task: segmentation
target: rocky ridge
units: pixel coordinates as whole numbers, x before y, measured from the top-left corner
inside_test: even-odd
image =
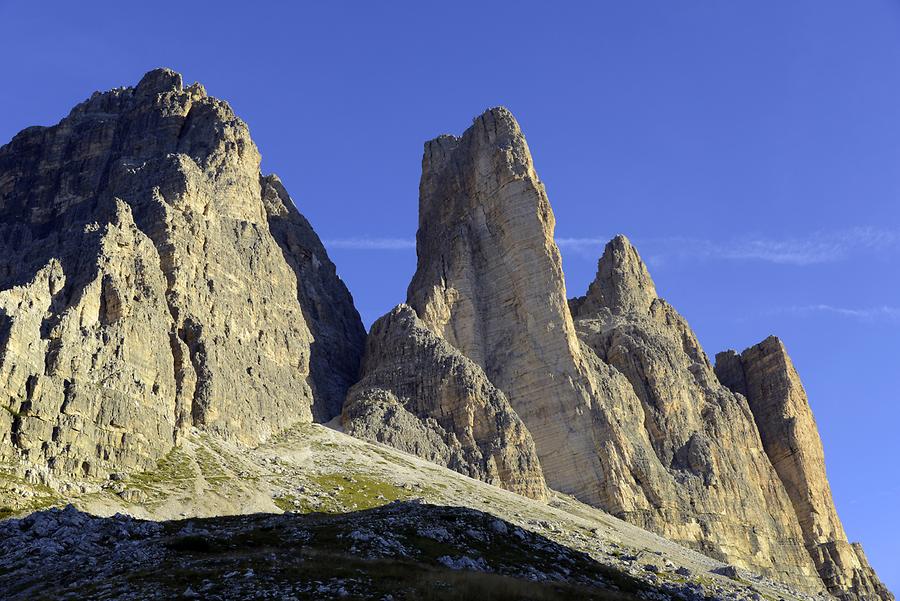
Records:
[[[597,276],[584,297],[567,300],[552,211],[519,125],[506,108],[489,109],[461,137],[441,136],[425,145],[417,242],[418,265],[406,301],[374,325],[368,341],[350,297],[320,241],[275,176],[264,176],[246,125],[198,84],[184,87],[179,74],[162,68],[148,73],[137,86],[95,94],[54,127],[27,128],[0,150],[0,400],[0,492],[0,516],[77,498],[93,508],[114,506],[157,519],[180,508],[182,517],[213,506],[216,512],[358,510],[361,497],[377,505],[409,495],[360,474],[362,497],[355,490],[358,464],[375,457],[379,473],[400,471],[398,455],[339,436],[313,449],[297,433],[317,438],[322,430],[293,430],[291,425],[340,417],[346,430],[513,492],[477,490],[489,507],[520,525],[519,506],[539,516],[563,506],[564,544],[602,557],[644,583],[675,582],[701,564],[705,573],[755,579],[749,598],[772,593],[793,598],[830,593],[849,601],[892,600],[857,546],[848,543],[831,501],[818,434],[804,392],[782,346],[722,356],[714,370],[686,321],[660,297],[638,253],[623,236],[609,242],[599,262]],[[689,556],[684,549],[617,523],[614,536],[636,538],[688,564],[643,563],[643,554],[585,540],[583,516],[611,525],[603,513],[580,505],[568,495],[711,556]],[[131,531],[69,513],[54,522],[69,533],[73,523],[98,526],[100,546]],[[435,466],[441,476],[426,492],[433,500],[479,506],[479,499],[445,489],[455,478]],[[311,485],[309,464],[299,472],[282,466],[325,457],[340,470]],[[462,555],[437,562],[449,569],[482,570],[489,559]],[[640,595],[647,600],[708,594],[666,585]],[[427,471],[419,461],[402,490],[422,490]],[[54,541],[42,535],[23,546],[25,554],[42,553]],[[159,540],[136,551],[159,559]],[[719,583],[712,596],[743,595]],[[160,470],[178,483],[160,487]],[[24,558],[0,553],[0,563]]]
[[[137,86],[94,94],[55,126],[27,128],[0,150],[0,379],[5,411],[0,412],[0,457],[25,461],[35,478],[46,472],[72,477],[93,477],[152,465],[193,425],[254,445],[295,422],[335,416],[359,361],[364,333],[351,299],[310,226],[297,212],[277,178],[260,176],[260,157],[245,125],[225,102],[208,96],[201,85],[183,86],[180,74],[162,68],[146,74]]]
[[[766,457],[746,401],[721,385],[689,325],[669,304],[656,296],[656,289],[641,258],[625,236],[618,236],[607,245],[598,264],[598,273],[586,296],[572,301],[579,337],[613,371],[624,376],[630,385],[629,404],[643,418],[640,426],[651,446],[645,452],[654,467],[653,479],[644,480],[644,493],[651,499],[662,499],[631,513],[628,509],[609,508],[629,520],[678,541],[756,570],[783,571],[782,577],[821,586],[811,560],[803,546],[803,537],[783,485]]]
[[[789,582],[814,592],[826,589],[849,598],[878,598],[887,591],[860,586],[848,578],[834,580],[811,551],[784,481],[770,460],[746,398],[723,386],[686,321],[657,294],[653,281],[634,247],[621,235],[609,243],[598,264],[598,274],[585,296],[567,301],[559,252],[553,240],[554,218],[519,125],[505,108],[487,110],[461,137],[442,136],[424,145],[416,269],[406,300],[426,327],[482,369],[490,383],[503,393],[532,436],[547,485],[704,553]],[[419,366],[396,364],[384,352],[365,357],[366,370],[388,369],[399,380],[415,378]],[[407,450],[421,444],[422,437],[411,431],[380,440]],[[441,397],[418,417],[453,411],[459,399]],[[382,423],[382,414],[372,414],[371,425]],[[386,395],[394,384],[382,382]]]
[[[825,468],[824,450],[804,388],[783,343],[777,337],[772,336],[737,355],[734,351],[725,351],[716,356],[715,373],[724,384],[747,399],[760,433],[766,454],[780,477],[791,500],[804,536],[805,544],[829,592],[843,599],[889,599],[893,596],[879,580],[858,543],[849,543],[835,507]]]
[[[354,436],[387,444],[478,479],[536,499],[546,499],[546,486],[531,436],[502,393],[492,385],[479,367],[442,339],[427,329],[409,306],[401,305],[373,324],[368,340],[362,380],[349,391],[342,418],[345,431]]]

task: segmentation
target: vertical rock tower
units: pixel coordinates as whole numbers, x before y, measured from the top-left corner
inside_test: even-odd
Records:
[[[174,445],[180,433],[194,426],[252,444],[296,422],[335,416],[361,356],[364,334],[350,297],[309,225],[298,213],[275,177],[260,177],[260,156],[245,125],[225,102],[208,96],[198,83],[184,88],[180,74],[162,68],[146,74],[137,86],[96,93],[55,126],[27,128],[0,150],[0,402],[0,455],[67,476],[100,476],[115,470],[147,467]],[[317,355],[342,357],[332,375],[317,365]]]
[[[620,235],[608,244],[599,262],[597,276],[585,296],[567,301],[559,251],[553,240],[554,218],[520,127],[507,109],[494,108],[481,115],[461,137],[441,136],[425,145],[417,239],[418,266],[407,293],[409,319],[478,368],[529,430],[547,484],[671,539],[727,561],[784,580],[816,594],[828,589],[863,598],[868,590],[846,579],[835,588],[808,551],[807,537],[783,477],[773,464],[746,398],[722,385],[686,321],[658,295],[648,270],[629,241]],[[437,416],[459,413],[460,395],[409,389],[421,366],[399,364],[383,344],[367,351],[362,375],[381,396],[354,387],[343,415],[350,430],[407,449],[418,447],[417,435],[398,426],[372,433],[384,423],[385,411],[371,409],[387,398],[419,398],[417,403],[402,403],[408,421],[426,424]],[[499,441],[510,439],[499,430],[483,432]],[[370,343],[385,326],[376,324]],[[443,434],[456,427],[445,419]]]
[[[579,345],[567,306],[560,254],[553,240],[554,218],[543,185],[535,173],[526,140],[511,113],[503,107],[487,111],[459,138],[444,135],[426,144],[421,178],[417,245],[418,265],[408,290],[407,301],[426,326],[482,368],[490,381],[505,393],[533,435],[548,483],[555,488],[597,499],[595,483],[600,470],[590,433],[579,428],[580,416],[590,413],[590,384],[583,378]]]
[[[805,544],[829,592],[848,601],[860,599],[889,599],[893,596],[879,580],[858,543],[849,543],[836,510],[826,474],[823,445],[804,388],[783,343],[772,335],[760,343],[747,349],[739,355],[732,350],[717,354],[715,372],[724,384],[747,399],[760,433],[765,451],[783,483],[790,498],[803,532]]]

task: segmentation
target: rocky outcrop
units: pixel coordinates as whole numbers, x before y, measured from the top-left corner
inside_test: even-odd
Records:
[[[244,450],[296,422],[340,418],[348,433],[388,444],[537,500],[548,498],[547,485],[709,555],[818,593],[827,589],[849,601],[891,598],[857,547],[848,543],[831,501],[818,434],[798,378],[780,342],[720,357],[718,376],[686,321],[658,295],[647,268],[624,236],[608,244],[587,295],[568,302],[550,205],[519,126],[508,110],[491,108],[460,137],[442,136],[425,145],[417,242],[418,264],[404,304],[374,324],[368,344],[357,313],[320,241],[276,177],[260,175],[260,156],[246,128],[225,102],[209,97],[199,83],[185,88],[178,73],[162,69],[149,72],[136,87],[95,94],[55,126],[28,128],[0,151],[0,460],[27,467],[26,480],[33,484],[43,477],[92,478],[150,466],[194,428],[213,433]]]
[[[198,83],[185,88],[179,74],[161,68],[147,74],[136,87],[95,94],[55,126],[27,128],[0,150],[0,391],[5,408],[0,454],[66,475],[93,476],[120,469],[146,467],[173,445],[181,432],[193,425],[252,445],[294,422],[333,415],[360,352],[361,324],[323,249],[276,180],[259,176],[260,157],[246,127],[225,102],[209,97]],[[315,364],[318,347],[322,356],[344,355],[332,376]],[[334,316],[323,309],[336,304]]]
[[[552,238],[554,219],[544,188],[533,168],[530,153],[518,124],[506,108],[493,108],[478,118],[462,137],[442,136],[426,144],[420,186],[417,270],[408,289],[408,301],[426,326],[482,368],[492,383],[504,392],[533,435],[549,486],[593,500],[599,499],[596,484],[602,474],[589,426],[590,394],[581,370],[579,346],[566,304],[560,255]]]
[[[532,435],[548,485],[709,554],[819,591],[823,587],[803,546],[802,535],[783,487],[765,456],[746,402],[721,386],[686,323],[658,298],[646,268],[624,239],[615,241],[608,253],[624,252],[623,260],[604,260],[589,295],[572,303],[578,315],[577,329],[567,302],[559,252],[553,240],[554,217],[519,126],[509,112],[499,107],[480,116],[462,137],[442,136],[426,144],[420,188],[420,221],[417,236],[418,268],[408,290],[408,302],[428,328],[482,368],[490,382],[503,392]]]
[[[624,516],[649,529],[739,565],[759,571],[780,572],[780,576],[813,588],[821,587],[809,557],[804,551],[802,535],[783,485],[767,459],[746,400],[720,384],[707,357],[686,321],[658,295],[648,271],[633,245],[622,235],[609,242],[598,264],[598,272],[586,295],[571,302],[578,335],[602,362],[626,378],[643,411],[642,428],[651,446],[647,454],[661,469],[661,482],[651,484],[656,498],[662,500],[640,514]]]
[[[270,230],[297,278],[297,298],[313,338],[310,350],[310,381],[315,401],[312,408],[315,421],[325,422],[340,414],[346,391],[358,380],[360,364],[365,345],[366,333],[349,291],[336,274],[336,270],[319,238],[309,223],[297,209],[278,177],[272,174],[262,178],[262,198],[265,205]]]
[[[760,434],[765,451],[786,489],[803,532],[805,544],[829,592],[848,601],[894,599],[872,569],[859,545],[849,543],[835,507],[826,474],[823,448],[816,424],[801,381],[783,344],[778,338],[771,336],[762,342],[745,350],[739,355],[732,350],[717,354],[715,371],[721,382],[747,399]]]
[[[374,323],[368,338],[362,380],[350,390],[344,407],[343,426],[348,433],[361,438],[384,443],[478,479],[536,499],[546,499],[546,487],[532,439],[525,426],[510,406],[504,394],[491,384],[482,369],[441,338],[426,328],[409,306],[401,305]]]

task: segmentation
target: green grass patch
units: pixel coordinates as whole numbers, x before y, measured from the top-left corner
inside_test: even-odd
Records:
[[[437,491],[427,487],[408,490],[396,484],[370,476],[361,474],[321,474],[308,476],[306,488],[319,494],[296,495],[289,493],[277,497],[272,500],[284,512],[311,513],[317,512],[335,514],[375,508],[399,500],[406,500]]]
[[[167,492],[164,486],[175,484],[192,484],[197,475],[189,455],[182,448],[175,447],[159,460],[155,469],[130,475],[127,479],[128,486],[142,491],[150,497]]]
[[[19,418],[24,417],[24,415],[14,409],[10,406],[4,405],[0,405],[5,411],[15,418]]]

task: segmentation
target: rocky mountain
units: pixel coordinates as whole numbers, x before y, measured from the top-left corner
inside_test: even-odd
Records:
[[[358,437],[388,444],[475,478],[532,498],[545,499],[547,490],[532,438],[502,392],[492,385],[481,369],[452,346],[426,328],[409,306],[401,305],[373,325],[368,339],[362,380],[349,391],[342,418],[345,431]]]
[[[626,378],[630,386],[628,405],[643,418],[641,426],[650,444],[644,454],[652,460],[656,477],[642,488],[647,502],[632,516],[627,509],[610,508],[628,519],[681,542],[758,570],[788,572],[795,581],[821,587],[810,557],[803,548],[802,534],[785,490],[765,455],[747,403],[719,383],[708,360],[687,323],[671,306],[656,296],[655,287],[637,252],[621,235],[608,244],[598,264],[598,273],[586,296],[572,301],[579,335],[598,359]]]
[[[835,508],[825,469],[824,451],[815,421],[803,386],[783,343],[772,335],[762,342],[745,350],[739,355],[732,351],[720,352],[716,357],[715,373],[725,385],[748,400],[767,455],[783,483],[792,503],[804,536],[804,542],[829,592],[843,599],[888,599],[892,595],[879,580],[858,543],[849,543]]]
[[[126,469],[151,467],[193,426],[254,445],[295,422],[337,416],[347,388],[355,378],[365,334],[349,294],[308,223],[298,213],[277,178],[260,176],[260,156],[245,125],[225,102],[209,97],[198,83],[184,88],[180,74],[164,69],[148,72],[136,87],[95,94],[55,126],[27,128],[0,150],[0,383],[5,411],[0,412],[0,456],[30,462],[35,473],[96,477]]]
[[[746,397],[722,384],[686,321],[657,294],[654,283],[634,247],[622,235],[609,242],[599,262],[597,276],[584,296],[567,301],[559,251],[553,240],[554,217],[519,125],[507,109],[495,108],[480,116],[461,137],[443,136],[425,144],[417,241],[418,265],[406,301],[426,328],[473,362],[505,397],[532,435],[547,485],[704,553],[783,580],[812,592],[825,590],[849,598],[889,598],[863,568],[850,568],[847,557],[831,560],[835,547],[810,546],[806,525],[778,463],[771,460],[770,444]],[[397,381],[413,382],[423,370],[418,363],[399,361],[383,349],[373,353],[369,347],[363,372],[389,372],[394,381],[378,380],[380,394],[400,397]],[[433,402],[424,410],[421,400],[405,407],[422,421],[457,412],[461,397],[420,393]],[[375,439],[423,455],[421,433],[392,428],[390,435]],[[386,420],[373,408],[365,428],[379,427]],[[376,405],[375,401],[353,396],[354,415],[361,415],[360,404]],[[343,420],[351,432],[360,430],[359,419],[347,420]],[[830,499],[819,495],[820,501],[834,512]]]
[[[151,560],[159,569],[142,572],[158,589],[171,569],[191,569],[189,580],[232,577],[213,569],[221,552],[230,573],[251,564],[247,595],[266,577],[267,594],[325,594],[270,569],[276,552],[304,558],[283,568],[297,574],[309,560],[320,566],[355,565],[327,593],[376,591],[375,571],[397,573],[415,599],[426,575],[466,569],[528,591],[525,581],[548,582],[545,599],[580,593],[599,598],[841,598],[847,601],[892,601],[859,547],[848,542],[830,496],[821,442],[802,386],[782,344],[773,338],[741,353],[720,353],[714,368],[685,319],[659,296],[645,264],[627,238],[619,235],[604,248],[595,279],[583,297],[568,299],[552,211],[521,129],[507,109],[489,109],[460,137],[444,135],[425,144],[419,195],[417,266],[405,300],[366,331],[325,249],[276,176],[260,173],[260,156],[245,125],[227,105],[169,70],[158,68],[132,87],[94,94],[55,126],[27,128],[0,149],[0,421],[0,518],[70,502],[100,516],[124,511],[145,519],[208,516],[199,536],[191,523],[140,524],[118,517],[105,522],[67,509],[0,526],[17,544],[0,552],[0,564],[24,598],[64,584],[28,567],[38,554],[66,572],[98,555],[106,562],[77,586],[103,580],[104,594],[145,595],[118,580]],[[223,513],[346,513],[343,517],[224,519]],[[409,503],[366,514],[347,513],[418,498],[453,508]],[[125,556],[110,541],[110,531],[132,540]],[[227,587],[203,589],[225,599]]]

